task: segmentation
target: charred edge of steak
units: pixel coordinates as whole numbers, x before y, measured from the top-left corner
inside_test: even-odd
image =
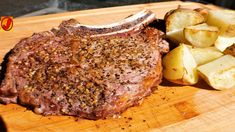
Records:
[[[12,54],[13,54],[13,50],[11,50],[4,56],[3,61],[1,64],[0,77],[1,75],[0,80],[0,102],[6,104],[11,103],[9,102],[13,102],[16,103],[17,97],[17,90],[15,88],[15,84],[11,79],[11,78],[8,74],[7,76],[7,72],[9,72],[9,63],[11,60],[9,59]],[[7,79],[7,80],[11,80],[9,83],[10,85],[7,84],[5,80]]]
[[[3,59],[3,60],[0,67],[0,85],[5,77],[5,73],[7,68],[8,59],[11,54],[12,54],[12,50],[8,51],[10,52],[7,52]]]

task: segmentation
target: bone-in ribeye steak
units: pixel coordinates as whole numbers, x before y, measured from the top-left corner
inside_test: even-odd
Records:
[[[64,22],[57,28],[51,29],[53,30],[34,34],[30,37],[21,40],[13,49],[8,59],[7,67],[4,78],[0,86],[0,101],[4,103],[17,103],[33,108],[35,112],[44,115],[71,115],[91,119],[99,119],[117,115],[126,110],[127,108],[138,104],[155,89],[151,86],[161,83],[162,74],[161,54],[168,51],[168,43],[162,39],[164,34],[160,31],[147,25],[155,20],[155,15],[151,12],[145,10],[127,18],[120,22],[104,26],[88,26],[79,24],[76,20],[72,19]]]

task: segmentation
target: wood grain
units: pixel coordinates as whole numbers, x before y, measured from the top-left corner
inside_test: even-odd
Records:
[[[66,116],[45,116],[37,115],[30,110],[16,104],[0,105],[0,114],[6,124],[8,131],[58,131],[64,132],[71,131],[136,131],[181,131],[179,132],[186,131],[194,132],[201,131],[231,131],[235,130],[235,90],[220,91],[212,90],[206,83],[202,82],[194,86],[178,86],[164,81],[153,94],[145,99],[142,105],[130,108],[125,112],[124,112],[120,118],[114,119],[99,120],[95,121]],[[174,2],[170,2],[156,3],[127,6],[80,11],[49,15],[26,18],[22,18],[14,19],[14,27],[13,31],[7,32],[0,31],[0,58],[1,60],[8,51],[21,39],[29,36],[33,33],[48,30],[59,25],[62,20],[66,20],[70,18],[75,18],[82,23],[89,24],[105,24],[115,22],[120,20],[131,14],[144,9],[149,9],[155,12],[158,18],[163,18],[164,14],[168,11],[175,8],[179,5],[186,8],[208,7],[202,4],[176,1]],[[207,6],[210,8],[217,8],[213,6]]]

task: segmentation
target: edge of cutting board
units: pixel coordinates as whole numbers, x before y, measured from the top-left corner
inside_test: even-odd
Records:
[[[180,86],[164,82],[158,88],[153,94],[145,99],[142,105],[130,108],[118,119],[97,120],[97,121],[76,118],[68,116],[45,116],[37,115],[24,107],[14,104],[4,105],[0,104],[0,114],[9,131],[89,131],[161,131],[188,131],[192,132],[203,131],[230,131],[235,129],[235,97],[235,90],[216,91],[211,89],[204,81],[194,86]],[[217,9],[217,7],[210,5],[205,5],[197,3],[189,2],[173,1],[175,2],[166,2],[145,4],[126,6],[79,11],[33,17],[19,18],[14,19],[14,27],[13,31],[7,32],[0,32],[0,59],[21,39],[29,36],[33,33],[48,30],[59,25],[60,21],[72,18],[77,18],[81,23],[90,24],[104,24],[114,22],[120,20],[129,15],[143,9],[149,9],[156,13],[158,18],[163,18],[164,14],[171,9],[177,8],[178,4],[186,8],[191,8],[206,7],[212,9]]]

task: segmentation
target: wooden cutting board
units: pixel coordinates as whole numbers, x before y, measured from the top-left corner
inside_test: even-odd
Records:
[[[16,104],[0,105],[0,114],[4,121],[8,131],[60,131],[64,132],[77,131],[156,131],[188,131],[192,132],[205,131],[235,131],[235,89],[224,91],[217,91],[212,89],[202,81],[200,83],[194,86],[180,86],[165,82],[162,83],[158,90],[144,100],[142,105],[130,108],[125,112],[124,112],[120,118],[116,119],[97,120],[97,121],[83,119],[67,116],[45,116],[37,115],[30,110]],[[82,23],[89,24],[105,24],[118,21],[133,13],[137,12],[143,9],[149,9],[156,13],[157,18],[163,18],[164,14],[171,9],[177,8],[178,5],[188,8],[206,7],[215,9],[217,7],[195,3],[175,1],[176,2],[169,2],[145,4],[138,5],[117,7],[80,11],[49,15],[26,18],[18,18],[14,19],[14,27],[13,31],[7,32],[0,31],[0,61],[8,51],[21,39],[29,36],[33,33],[48,30],[59,25],[62,20],[66,20],[74,17]]]

